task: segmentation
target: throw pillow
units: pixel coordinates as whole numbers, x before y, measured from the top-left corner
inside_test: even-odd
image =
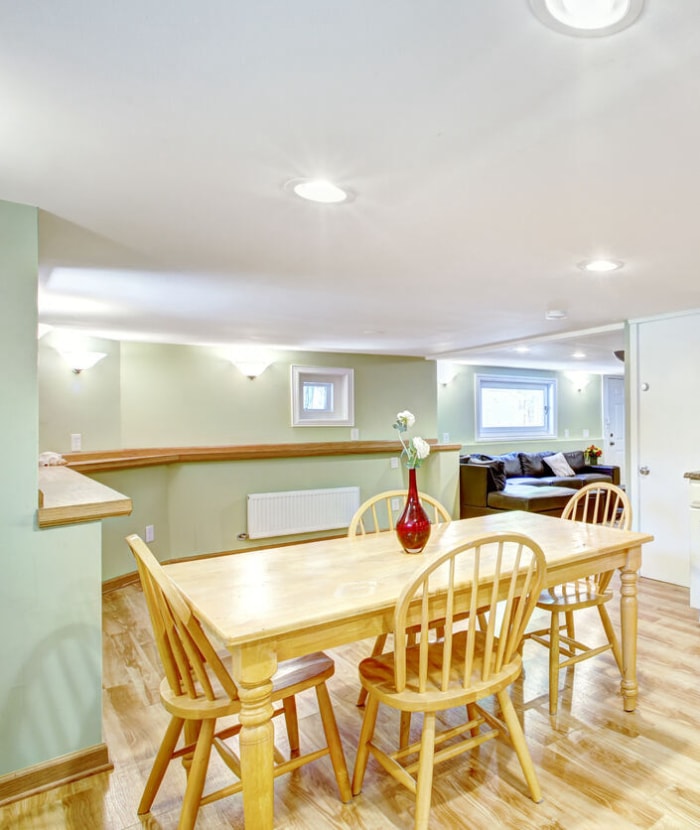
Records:
[[[512,452],[502,455],[496,456],[496,460],[499,460],[503,462],[505,467],[505,473],[507,477],[518,477],[523,475],[520,459],[520,454],[516,452]]]
[[[571,467],[562,453],[558,453],[544,458],[544,463],[551,468],[552,472],[557,476],[566,477],[574,476],[575,472]]]
[[[547,475],[548,471],[543,462],[543,459],[554,454],[550,452],[545,451],[540,453],[519,453],[522,470],[522,475],[529,477],[541,477]]]

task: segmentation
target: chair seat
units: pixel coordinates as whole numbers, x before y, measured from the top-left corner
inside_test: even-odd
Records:
[[[597,591],[595,585],[584,580],[557,585],[541,592],[537,602],[537,608],[544,610],[553,611],[571,612],[589,607],[595,607],[607,602],[612,598],[612,593],[607,591],[601,593]]]
[[[323,652],[316,652],[309,655],[281,662],[273,679],[272,702],[278,701],[324,682],[334,674],[334,662]],[[162,681],[160,687],[160,695],[163,705],[170,714],[187,719],[197,719],[220,718],[237,714],[240,710],[240,698],[231,699],[215,678],[211,680],[216,699],[208,700],[203,696],[192,698],[185,694],[176,695],[172,690],[166,676]]]
[[[521,672],[521,657],[516,653],[510,662],[504,664],[499,672],[494,672],[487,681],[482,680],[483,670],[483,651],[484,635],[477,633],[477,646],[469,688],[464,690],[464,676],[460,669],[464,661],[464,655],[467,638],[466,632],[457,632],[453,639],[453,656],[448,689],[441,692],[443,643],[438,642],[431,644],[428,650],[428,674],[425,692],[420,692],[418,684],[420,649],[418,645],[406,649],[406,687],[401,693],[395,690],[394,652],[367,658],[359,664],[360,680],[364,688],[376,694],[380,701],[403,711],[440,711],[474,702],[495,693],[513,682]]]

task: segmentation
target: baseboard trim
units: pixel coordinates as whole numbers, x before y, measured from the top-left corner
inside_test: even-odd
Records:
[[[10,803],[80,779],[95,774],[113,770],[113,765],[110,761],[106,744],[100,744],[19,770],[0,777],[0,808]]]

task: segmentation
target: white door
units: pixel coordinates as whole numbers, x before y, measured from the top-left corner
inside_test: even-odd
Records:
[[[630,470],[628,488],[633,492],[634,522],[636,528],[654,535],[655,541],[644,546],[641,571],[644,576],[684,586],[689,586],[690,561],[690,488],[684,472],[700,469],[700,444],[697,413],[700,402],[700,375],[697,368],[700,351],[700,314],[660,318],[630,325],[630,342],[634,355],[630,365],[630,406],[633,411],[630,421]]]
[[[625,429],[625,384],[624,377],[616,376],[604,376],[603,381],[604,431],[603,463],[620,467],[622,484],[626,484]]]

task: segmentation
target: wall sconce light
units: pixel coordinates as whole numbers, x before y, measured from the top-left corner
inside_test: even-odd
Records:
[[[274,362],[274,356],[266,349],[255,347],[236,347],[229,350],[227,354],[227,359],[244,375],[252,380],[259,376],[270,365]]]
[[[437,381],[439,384],[444,386],[452,382],[456,376],[458,371],[458,366],[449,361],[437,360],[436,363],[436,371]]]
[[[108,355],[107,353],[83,350],[58,350],[63,358],[75,374],[80,374],[83,370],[91,368]]]
[[[583,392],[590,383],[591,377],[589,374],[578,372],[570,372],[566,374],[578,393]]]

